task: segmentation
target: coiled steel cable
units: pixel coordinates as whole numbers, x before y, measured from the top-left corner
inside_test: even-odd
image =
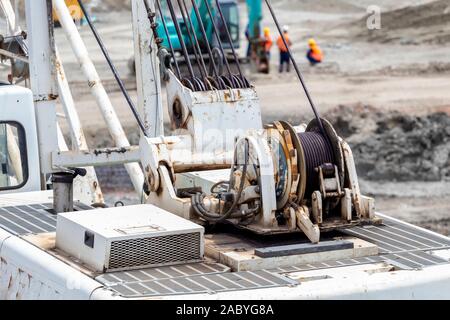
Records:
[[[305,196],[310,197],[313,191],[318,190],[319,186],[319,176],[316,168],[326,163],[335,163],[334,153],[328,140],[319,130],[314,130],[306,132],[298,133],[298,134],[304,154],[306,171],[306,185]]]

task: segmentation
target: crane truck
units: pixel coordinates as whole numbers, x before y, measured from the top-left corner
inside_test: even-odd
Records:
[[[153,0],[132,0],[138,111],[130,104],[140,131],[139,145],[131,145],[67,7],[63,0],[26,0],[27,54],[19,57],[29,63],[30,87],[13,84],[0,84],[0,299],[144,299],[160,301],[164,299],[235,299],[450,299],[450,238],[377,212],[374,199],[361,194],[352,149],[327,120],[317,115],[306,124],[292,124],[282,120],[263,125],[260,101],[254,86],[240,73],[214,70],[205,74],[191,70],[183,72],[166,64],[164,47],[158,45],[152,32],[155,4]],[[85,84],[99,108],[114,143],[111,147],[93,150],[88,148],[64,69],[55,47],[51,9],[52,2],[61,23],[62,29],[86,79]],[[93,167],[123,164],[142,203],[134,205],[98,208],[104,201]],[[69,149],[58,125],[63,120],[67,122],[73,146]],[[170,135],[164,135],[163,106],[167,108],[173,130]],[[57,117],[57,102],[61,102],[65,117]],[[166,85],[167,99],[162,103],[161,83]],[[13,26],[13,10],[5,10]],[[3,49],[2,54],[17,58],[16,54]]]

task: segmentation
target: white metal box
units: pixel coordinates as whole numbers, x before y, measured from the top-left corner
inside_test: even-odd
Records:
[[[95,270],[101,272],[123,270],[195,262],[202,260],[204,252],[204,228],[198,225],[150,204],[138,205],[57,214],[56,247],[76,258]]]

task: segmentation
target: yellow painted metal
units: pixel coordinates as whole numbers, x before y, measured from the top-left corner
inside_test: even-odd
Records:
[[[81,20],[84,16],[82,11],[79,5],[77,0],[65,0],[65,2],[73,19],[76,21],[77,21]],[[56,23],[57,21],[58,23],[59,19],[54,9],[53,11],[53,18]]]

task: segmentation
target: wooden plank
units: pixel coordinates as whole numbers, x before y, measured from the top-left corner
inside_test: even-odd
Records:
[[[339,250],[350,249],[354,249],[354,243],[349,241],[341,240],[333,240],[331,241],[326,241],[315,244],[311,243],[305,243],[288,245],[268,247],[262,248],[258,248],[254,250],[256,256],[264,258],[294,255],[313,253],[319,252]]]

